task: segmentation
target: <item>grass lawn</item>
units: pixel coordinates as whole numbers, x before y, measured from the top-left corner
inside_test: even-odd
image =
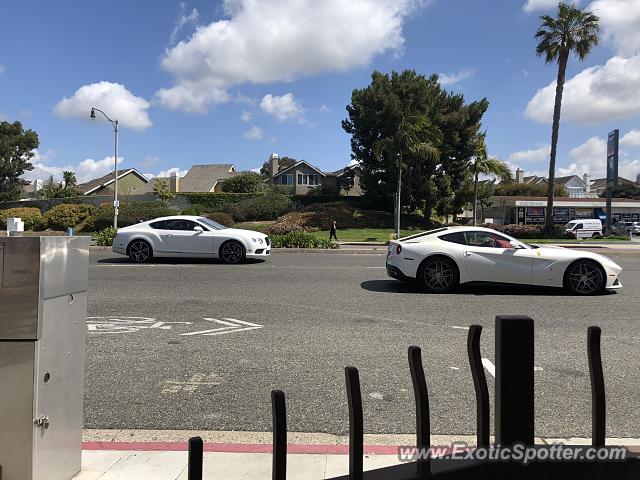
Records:
[[[340,242],[386,242],[395,237],[393,229],[388,229],[362,228],[360,229],[339,229],[337,232],[337,236]],[[312,234],[320,238],[329,239],[329,230],[324,231],[312,232]],[[400,231],[402,237],[421,232],[421,230],[403,230]]]

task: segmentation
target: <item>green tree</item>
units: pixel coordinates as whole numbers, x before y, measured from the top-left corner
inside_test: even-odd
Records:
[[[495,194],[499,196],[515,196],[542,197],[546,196],[547,190],[547,184],[533,184],[510,182],[503,182],[495,187]],[[564,187],[555,187],[555,196],[560,197],[566,197],[567,193]]]
[[[355,185],[355,175],[354,168],[349,167],[345,167],[341,175],[337,176],[336,181],[338,192],[339,193],[343,191],[348,194],[348,193]]]
[[[77,185],[77,180],[74,172],[72,171],[63,171],[63,179],[64,189],[71,189],[76,187]]]
[[[635,199],[640,200],[640,187],[632,184],[620,184],[612,188],[612,196],[616,198],[624,198]],[[600,194],[600,198],[606,198],[606,190]]]
[[[479,187],[479,174],[494,176],[505,182],[511,181],[512,177],[512,172],[506,163],[493,156],[488,156],[485,140],[485,134],[478,136],[476,153],[473,160],[470,165],[470,172],[473,177],[473,225],[476,226],[477,222],[478,191]]]
[[[43,187],[41,192],[42,198],[47,199],[58,198],[58,192],[60,188],[59,184],[54,179],[52,174],[47,180],[43,182]]]
[[[242,173],[226,179],[222,183],[221,188],[223,192],[234,193],[254,193],[264,191],[264,182],[262,177],[258,174],[252,172],[250,173]]]
[[[553,201],[555,178],[555,168],[562,99],[567,65],[570,54],[573,53],[581,62],[598,42],[599,18],[591,12],[579,8],[574,5],[559,3],[556,19],[548,14],[541,17],[542,23],[534,36],[539,42],[536,48],[537,56],[544,57],[547,64],[557,62],[558,66],[553,117],[547,196],[547,203],[545,223],[545,229],[549,235],[553,232]]]
[[[299,161],[291,157],[284,156],[278,159],[278,172],[287,168],[293,165]],[[268,179],[272,177],[271,166],[271,162],[266,160],[260,169],[260,174],[264,179]]]
[[[438,146],[441,142],[441,135],[439,130],[431,124],[430,120],[425,114],[413,112],[402,113],[394,132],[390,135],[375,142],[374,149],[376,155],[380,160],[386,153],[392,160],[397,159],[396,177],[398,182],[396,195],[401,195],[401,184],[402,172],[406,170],[406,165],[403,169],[403,157],[417,166],[421,165],[433,169],[439,156]],[[402,196],[397,203],[398,210],[402,211]],[[397,223],[396,228],[399,233],[400,227]]]
[[[171,199],[175,198],[175,193],[171,192],[170,187],[168,183],[165,179],[159,179],[154,182],[153,188],[153,192],[160,200],[160,201],[164,203]]]
[[[390,208],[397,187],[398,159],[392,154],[376,155],[376,144],[381,140],[395,137],[403,116],[424,115],[432,127],[440,132],[441,140],[432,145],[438,149],[438,155],[434,158],[413,154],[407,151],[402,151],[402,190],[403,208],[423,210],[426,225],[430,227],[430,216],[434,208],[454,214],[460,213],[469,198],[459,194],[467,177],[468,162],[473,154],[473,140],[479,129],[482,116],[488,107],[486,99],[466,104],[463,96],[442,90],[436,74],[426,77],[411,70],[400,72],[393,72],[389,75],[373,72],[371,84],[364,88],[353,90],[350,103],[347,107],[348,118],[342,121],[342,128],[351,135],[352,159],[358,160],[361,171],[360,183],[366,197],[372,205],[381,208]],[[439,201],[447,197],[446,205]]]
[[[24,130],[20,122],[9,123],[3,120],[0,124],[0,201],[19,200],[23,185],[30,183],[20,178],[25,172],[34,169],[30,161],[35,155],[34,151],[39,145],[38,135],[32,130]]]

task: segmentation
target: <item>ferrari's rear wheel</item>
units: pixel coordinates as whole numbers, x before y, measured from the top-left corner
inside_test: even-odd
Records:
[[[565,273],[565,287],[572,293],[576,295],[593,295],[602,292],[605,286],[605,278],[603,270],[599,264],[590,260],[580,260],[570,265]]]
[[[457,286],[459,279],[459,273],[457,267],[453,261],[445,257],[427,258],[420,266],[418,273],[418,281],[423,289],[430,293],[447,293]]]

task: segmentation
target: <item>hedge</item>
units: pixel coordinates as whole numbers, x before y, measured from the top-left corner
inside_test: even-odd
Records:
[[[273,248],[307,248],[330,249],[337,248],[337,244],[334,243],[327,239],[319,238],[312,234],[300,231],[293,231],[283,235],[275,235],[271,236]]]
[[[233,217],[230,214],[223,212],[213,212],[205,216],[208,218],[224,226],[231,227],[235,224]]]
[[[13,208],[2,210],[0,210],[0,227],[6,230],[7,224],[7,218],[20,218],[24,223],[25,229],[30,230],[34,230],[40,225],[42,214],[38,208],[26,207],[19,208]]]
[[[252,198],[233,204],[229,204],[225,206],[224,211],[230,214],[236,222],[263,220],[274,220],[282,215],[291,211],[294,205],[288,196],[272,193],[267,195]]]
[[[187,199],[192,205],[198,204],[211,210],[221,210],[226,205],[241,202],[239,201],[255,198],[255,197],[264,195],[264,193],[221,193],[213,192],[193,193],[186,192],[182,193],[178,193],[177,195]]]
[[[159,202],[131,202],[121,206],[119,210],[118,221],[118,226],[123,227],[135,224],[141,220],[146,221],[159,217],[175,215],[176,211]],[[83,230],[88,231],[100,231],[108,227],[113,225],[113,218],[114,210],[112,205],[106,203],[99,206],[93,215],[87,219]]]
[[[83,222],[96,210],[94,206],[83,204],[60,204],[53,207],[42,216],[42,225],[43,227],[55,230],[64,230],[69,227],[75,227]]]
[[[482,227],[490,228],[518,239],[535,239],[546,238],[545,229],[545,225],[533,225],[511,224],[502,225],[492,224],[483,224]],[[554,225],[554,234],[552,238],[573,238],[571,234],[567,234],[563,225]]]

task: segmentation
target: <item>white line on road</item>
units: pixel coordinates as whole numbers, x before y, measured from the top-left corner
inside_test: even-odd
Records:
[[[257,326],[253,327],[239,328],[234,329],[230,329],[226,331],[221,331],[210,333],[204,333],[205,336],[221,335],[229,333],[233,333],[238,332],[259,329],[263,328],[263,326]]]
[[[230,321],[245,325],[256,327],[262,327],[262,325],[255,324],[253,323],[240,320],[232,318],[224,318],[223,316],[224,320]]]
[[[386,269],[386,267],[381,267],[375,266],[377,267],[365,267],[368,269]]]
[[[491,375],[495,378],[495,367],[491,361],[490,360],[486,358],[482,358],[482,363],[483,365]]]
[[[220,324],[233,327],[237,327],[238,326],[236,323],[225,321],[223,320],[230,320],[232,319],[227,319],[221,320],[213,318],[204,318],[204,320],[217,323]]]
[[[456,329],[469,330],[469,327],[459,326],[453,326],[450,328]]]

